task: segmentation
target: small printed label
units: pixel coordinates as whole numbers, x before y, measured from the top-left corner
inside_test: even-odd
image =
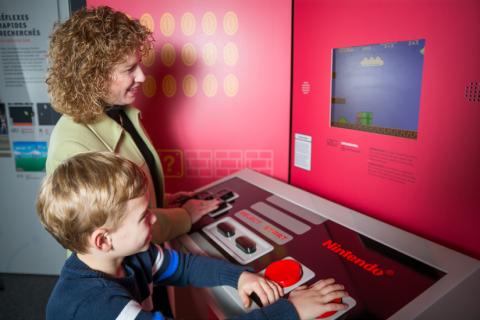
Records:
[[[311,163],[312,141],[312,137],[306,135],[295,133],[295,143],[294,164],[295,166],[306,170],[311,172]]]

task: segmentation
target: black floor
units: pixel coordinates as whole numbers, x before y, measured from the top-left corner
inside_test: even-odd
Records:
[[[52,290],[58,277],[54,276],[11,274],[0,273],[0,320],[24,320],[45,319],[45,307]]]

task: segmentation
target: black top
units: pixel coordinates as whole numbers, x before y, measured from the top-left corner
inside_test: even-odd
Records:
[[[123,108],[118,106],[116,106],[106,110],[106,114],[111,118],[121,125],[131,136],[142,155],[147,164],[151,174],[154,185],[156,201],[158,206],[163,204],[163,195],[160,191],[160,185],[159,172],[155,162],[155,158],[150,150],[135,128],[133,124],[126,114]]]

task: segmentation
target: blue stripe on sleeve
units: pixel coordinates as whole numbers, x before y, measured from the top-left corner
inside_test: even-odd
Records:
[[[162,314],[158,311],[154,313],[152,319],[153,320],[163,320],[165,319]]]
[[[176,270],[178,269],[179,263],[179,256],[177,252],[173,250],[169,250],[170,255],[170,259],[169,264],[167,268],[163,273],[158,280],[159,281],[163,280],[173,275]]]

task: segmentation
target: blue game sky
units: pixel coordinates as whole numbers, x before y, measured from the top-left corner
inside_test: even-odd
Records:
[[[424,57],[423,52],[425,45],[425,39],[409,41],[338,49],[333,49],[333,56],[332,71],[336,73],[336,77],[332,81],[332,97],[347,99],[345,104],[332,104],[332,121],[337,121],[344,116],[350,123],[356,123],[357,112],[372,112],[373,116],[371,125],[373,126],[417,131],[422,75],[422,70]]]
[[[17,141],[13,142],[14,153],[16,158],[35,158],[33,157],[40,158],[46,158],[48,150],[47,149],[47,142],[37,141]]]

